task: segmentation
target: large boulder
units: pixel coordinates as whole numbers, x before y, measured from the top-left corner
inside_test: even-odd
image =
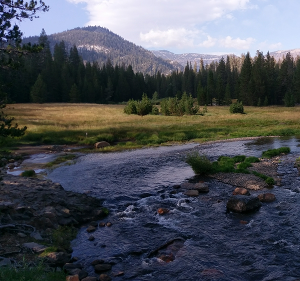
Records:
[[[111,145],[109,143],[105,141],[101,141],[101,142],[94,143],[96,144],[94,145],[96,149],[101,148],[103,148]]]
[[[232,196],[227,203],[227,210],[230,211],[241,213],[252,211],[256,210],[260,208],[261,204],[260,200],[257,197],[251,196],[235,195],[237,196]]]

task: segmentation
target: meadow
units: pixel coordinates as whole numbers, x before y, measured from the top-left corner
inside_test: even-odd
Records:
[[[1,146],[9,145],[13,146],[23,144],[63,144],[92,145],[96,142],[104,140],[114,145],[103,150],[108,151],[142,147],[143,146],[185,142],[190,141],[202,142],[245,137],[270,136],[283,136],[300,135],[300,107],[282,107],[278,106],[260,107],[245,107],[245,114],[231,114],[228,106],[207,106],[208,111],[204,116],[200,115],[171,116],[153,115],[142,116],[134,115],[128,115],[123,112],[124,105],[78,104],[9,104],[5,109],[5,113],[14,117],[19,126],[28,126],[26,133],[22,138],[13,140],[11,139],[1,140]]]

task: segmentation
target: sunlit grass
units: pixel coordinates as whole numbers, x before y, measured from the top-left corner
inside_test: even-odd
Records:
[[[184,142],[192,140],[199,142],[203,142],[211,140],[220,140],[233,138],[280,135],[281,136],[300,135],[300,107],[289,108],[283,107],[245,107],[245,114],[230,114],[228,106],[218,106],[208,107],[208,112],[203,116],[199,115],[178,117],[174,116],[151,115],[143,116],[123,114],[124,105],[73,104],[14,104],[7,106],[6,113],[16,118],[16,122],[21,126],[27,125],[28,129],[24,137],[19,141],[23,143],[50,144],[92,144],[98,141],[104,140],[114,144],[114,147],[103,149],[104,151],[148,145],[157,145],[170,142]]]

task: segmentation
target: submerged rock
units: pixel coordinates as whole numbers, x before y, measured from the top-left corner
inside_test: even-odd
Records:
[[[274,194],[270,193],[262,193],[264,194],[260,194],[256,197],[262,202],[272,202],[276,200],[276,198]]]
[[[261,205],[261,203],[257,197],[251,196],[235,195],[237,196],[232,196],[227,203],[227,210],[240,213],[252,211],[259,209]]]

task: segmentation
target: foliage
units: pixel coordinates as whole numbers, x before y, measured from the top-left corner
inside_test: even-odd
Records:
[[[165,99],[161,101],[161,113],[166,116],[172,115],[175,116],[181,116],[185,114],[188,115],[193,115],[197,114],[199,110],[199,106],[198,105],[194,105],[194,100],[190,94],[189,96],[184,92],[181,98],[181,99],[176,98],[178,97]]]
[[[68,250],[70,247],[70,242],[76,238],[77,233],[77,229],[73,227],[69,226],[59,226],[58,228],[53,231],[52,236],[53,242],[55,247],[62,248]]]
[[[242,155],[238,155],[236,156],[235,156],[232,158],[235,163],[237,163],[245,161],[246,157],[247,156]]]
[[[152,110],[151,114],[154,115],[159,115],[159,110],[157,106],[153,106],[152,109]]]
[[[136,110],[138,115],[143,116],[152,113],[152,106],[153,108],[151,101],[147,96],[145,93],[144,93],[141,101],[137,101],[136,104]]]
[[[263,174],[259,173],[255,171],[251,172],[256,176],[261,178],[262,179],[269,185],[273,185],[275,184],[275,180],[271,177],[269,177]]]
[[[195,152],[195,153],[188,154],[186,158],[186,163],[190,165],[195,173],[201,175],[206,175],[212,173],[213,170],[212,165],[210,161],[207,157],[203,155],[199,155],[199,154]]]
[[[283,154],[287,154],[290,153],[290,148],[288,147],[280,147],[282,148],[274,149],[270,149],[266,151],[263,152],[262,155],[263,158],[271,158],[279,155],[283,153]]]
[[[5,114],[4,114],[3,110],[6,106],[4,102],[0,100],[0,137],[7,137],[9,136],[14,137],[18,137],[23,136],[27,128],[25,125],[23,128],[18,128],[18,124],[16,123],[13,125],[12,123],[14,119],[13,117],[10,117]]]
[[[36,174],[34,170],[27,170],[21,173],[22,178],[23,177],[32,177],[36,176]]]
[[[136,106],[137,102],[134,100],[130,99],[127,103],[127,104],[124,109],[124,113],[129,114],[137,114],[137,110]]]
[[[232,103],[230,106],[230,113],[239,113],[243,114],[244,112],[244,108],[242,102],[235,102],[237,103]]]

